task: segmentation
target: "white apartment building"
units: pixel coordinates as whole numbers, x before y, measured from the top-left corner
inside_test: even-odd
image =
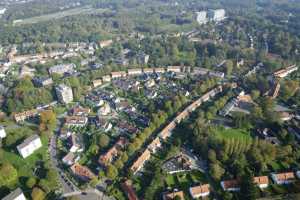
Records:
[[[195,13],[197,14],[197,18],[196,19],[199,24],[199,25],[206,24],[208,22],[207,13],[206,11],[202,11]]]
[[[219,9],[215,10],[209,10],[207,14],[210,21],[219,22],[225,19],[225,10],[223,9]]]
[[[6,137],[6,132],[3,126],[0,126],[0,138],[2,139]]]
[[[20,153],[23,158],[25,158],[32,154],[35,151],[41,147],[42,147],[42,144],[39,136],[35,134],[26,139],[19,145],[17,147],[18,152]]]
[[[56,93],[58,100],[62,103],[67,104],[73,101],[73,97],[72,88],[67,86],[63,84],[60,84],[60,85],[56,87]]]
[[[75,70],[75,66],[76,68],[75,64],[71,63],[69,64],[61,64],[50,67],[48,71],[49,71],[50,74],[57,73],[55,74],[60,74],[62,75],[66,73],[73,73]]]
[[[26,200],[26,199],[21,189],[19,188],[18,188],[3,198],[2,200]]]

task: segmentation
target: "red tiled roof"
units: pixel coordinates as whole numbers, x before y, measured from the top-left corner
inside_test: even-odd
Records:
[[[268,176],[261,176],[257,177],[254,177],[254,183],[259,185],[264,184],[268,184],[269,182]]]
[[[179,191],[177,192],[173,192],[165,194],[164,195],[164,199],[167,200],[174,200],[177,196],[182,200],[184,200],[184,195],[183,191]]]
[[[203,184],[205,185],[201,185],[193,187],[190,188],[190,193],[191,191],[192,196],[196,196],[200,194],[210,192],[210,185],[208,184]]]
[[[226,180],[228,181],[223,181],[224,189],[232,188],[236,188],[241,187],[239,185],[239,181],[237,180]]]
[[[132,186],[131,181],[127,180],[125,182],[121,184],[122,188],[126,194],[129,200],[138,200],[138,198],[135,192],[133,187]]]
[[[75,164],[71,166],[71,169],[73,173],[81,177],[86,178],[90,180],[94,178],[95,177],[94,173],[91,172],[90,169],[77,163],[75,163]]]
[[[283,181],[295,179],[294,173],[292,172],[286,172],[288,173],[283,173],[275,174],[275,176],[276,176],[278,181]]]
[[[135,171],[138,170],[140,166],[141,167],[144,163],[144,162],[150,158],[151,154],[149,150],[147,148],[142,154],[134,163],[131,167],[131,169],[133,172],[137,172]]]

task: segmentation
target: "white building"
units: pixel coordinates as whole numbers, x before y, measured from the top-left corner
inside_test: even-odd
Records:
[[[77,162],[80,158],[80,157],[75,155],[73,152],[69,152],[66,156],[63,157],[62,162],[65,164],[70,166]]]
[[[39,136],[37,135],[33,135],[31,136],[23,141],[24,142],[17,146],[18,153],[19,152],[23,158],[25,158],[32,154],[35,151],[41,147],[42,147],[42,144]]]
[[[81,134],[72,134],[70,140],[71,138],[71,145],[70,152],[74,153],[77,152],[82,152],[84,149],[83,139]]]
[[[72,89],[69,87],[63,84],[60,84],[60,85],[56,87],[56,94],[60,102],[63,103],[67,104],[73,101],[73,96]]]
[[[21,189],[19,188],[18,188],[3,198],[2,200],[26,200],[26,199]]]
[[[61,64],[53,66],[48,70],[50,74],[57,73],[55,74],[60,74],[62,75],[66,73],[70,73],[70,74],[74,72],[75,70],[75,66],[76,68],[75,64],[71,63],[69,64]]]
[[[103,106],[100,108],[99,107],[98,113],[97,111],[98,116],[105,116],[111,113],[111,108],[109,104],[110,103],[105,102]]]
[[[0,126],[0,138],[2,139],[6,137],[6,133],[4,127],[2,126]]]
[[[224,20],[225,18],[225,10],[223,9],[218,9],[216,10],[209,10],[207,14],[210,21],[219,22]]]
[[[4,8],[0,8],[0,15],[3,15],[6,11],[8,9]]]
[[[208,22],[207,13],[206,11],[201,11],[196,13],[197,15],[196,19],[199,24],[199,25],[206,24]]]

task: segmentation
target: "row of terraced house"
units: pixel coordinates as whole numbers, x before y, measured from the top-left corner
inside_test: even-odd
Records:
[[[130,169],[134,174],[138,172],[144,165],[146,161],[150,159],[151,155],[151,153],[155,153],[161,146],[161,140],[165,141],[166,139],[172,135],[172,131],[175,129],[176,125],[189,116],[191,112],[192,112],[199,107],[202,103],[207,101],[219,93],[222,92],[223,88],[222,86],[217,86],[217,87],[208,92],[198,99],[191,104],[186,108],[171,121],[159,134],[147,147],[145,151],[141,154],[133,164]]]
[[[135,76],[145,74],[149,74],[156,73],[158,74],[168,72],[178,73],[185,72],[191,72],[191,67],[187,66],[169,66],[165,68],[164,67],[158,68],[141,68],[129,69],[126,71],[111,72],[110,75],[106,75],[100,78],[93,81],[93,87],[97,87],[102,85],[102,84],[106,82],[110,82],[113,79],[125,77],[130,76]],[[207,75],[220,78],[224,78],[224,73],[222,72],[213,71],[203,68],[198,67],[194,69],[194,73],[196,74]]]

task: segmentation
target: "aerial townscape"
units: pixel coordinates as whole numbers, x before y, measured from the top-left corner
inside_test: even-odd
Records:
[[[300,2],[295,0],[66,0],[0,0],[0,200],[190,200],[195,199],[220,200],[300,200]]]

